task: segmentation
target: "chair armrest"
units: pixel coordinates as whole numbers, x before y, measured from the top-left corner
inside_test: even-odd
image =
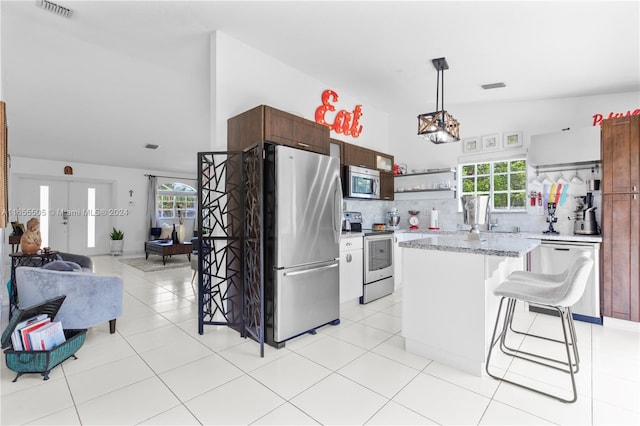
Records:
[[[80,265],[84,269],[91,270],[89,271],[94,272],[94,266],[93,262],[91,258],[87,256],[69,253],[60,252],[59,255],[62,259],[62,260],[74,262]]]

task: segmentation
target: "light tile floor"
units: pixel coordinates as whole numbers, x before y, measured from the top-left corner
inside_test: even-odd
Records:
[[[1,366],[1,424],[122,425],[257,424],[261,425],[302,424],[585,424],[640,424],[640,334],[635,327],[625,328],[576,323],[582,360],[578,376],[579,398],[575,404],[565,404],[486,377],[474,377],[405,351],[400,331],[401,294],[394,294],[369,304],[343,307],[340,325],[322,327],[317,334],[298,337],[279,350],[266,346],[264,358],[260,358],[258,344],[225,327],[206,326],[203,336],[197,333],[197,306],[190,282],[192,272],[188,268],[145,274],[109,256],[95,257],[97,274],[119,274],[125,281],[124,314],[117,322],[117,334],[109,335],[107,323],[89,329],[85,345],[77,352],[78,360],[70,359],[51,371],[50,380],[44,382],[38,374],[22,376],[15,384],[11,382],[16,374]],[[508,375],[558,390],[567,386],[555,374],[497,356],[495,365]],[[548,332],[555,324],[549,316],[521,311],[520,325]],[[524,338],[524,347],[536,344]]]

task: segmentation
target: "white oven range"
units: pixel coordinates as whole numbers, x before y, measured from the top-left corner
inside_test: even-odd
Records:
[[[364,230],[365,234],[363,243],[364,249],[364,276],[363,295],[360,299],[360,304],[365,304],[392,293],[394,289],[394,271],[393,248],[394,235],[392,231],[382,231]]]

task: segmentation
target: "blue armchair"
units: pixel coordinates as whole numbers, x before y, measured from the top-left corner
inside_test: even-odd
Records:
[[[32,267],[16,267],[16,282],[20,308],[27,307],[61,295],[67,296],[54,320],[61,321],[64,329],[84,329],[109,320],[110,333],[115,333],[116,327],[116,319],[121,316],[123,304],[123,282],[119,277],[99,276],[86,271],[88,265],[80,265],[84,267],[82,271],[64,271]]]

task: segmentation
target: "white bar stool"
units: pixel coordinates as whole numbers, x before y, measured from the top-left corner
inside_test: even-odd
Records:
[[[594,263],[587,251],[580,251],[573,257],[572,262],[564,272],[559,274],[546,274],[521,271],[510,274],[494,291],[495,295],[501,297],[494,329],[485,367],[487,374],[495,379],[515,385],[556,399],[566,403],[574,403],[577,399],[575,375],[579,370],[579,357],[576,332],[570,307],[580,299],[585,290],[588,278]],[[558,370],[570,374],[573,396],[571,400],[503,378],[491,373],[490,362],[493,349],[497,343],[504,354]],[[514,330],[512,324],[517,301],[529,302],[548,307],[559,313],[564,339],[560,340]],[[564,344],[566,352],[566,361],[553,358],[544,355],[511,348],[505,343],[509,332],[515,333]],[[506,308],[500,332],[497,336],[503,307],[506,299]]]

